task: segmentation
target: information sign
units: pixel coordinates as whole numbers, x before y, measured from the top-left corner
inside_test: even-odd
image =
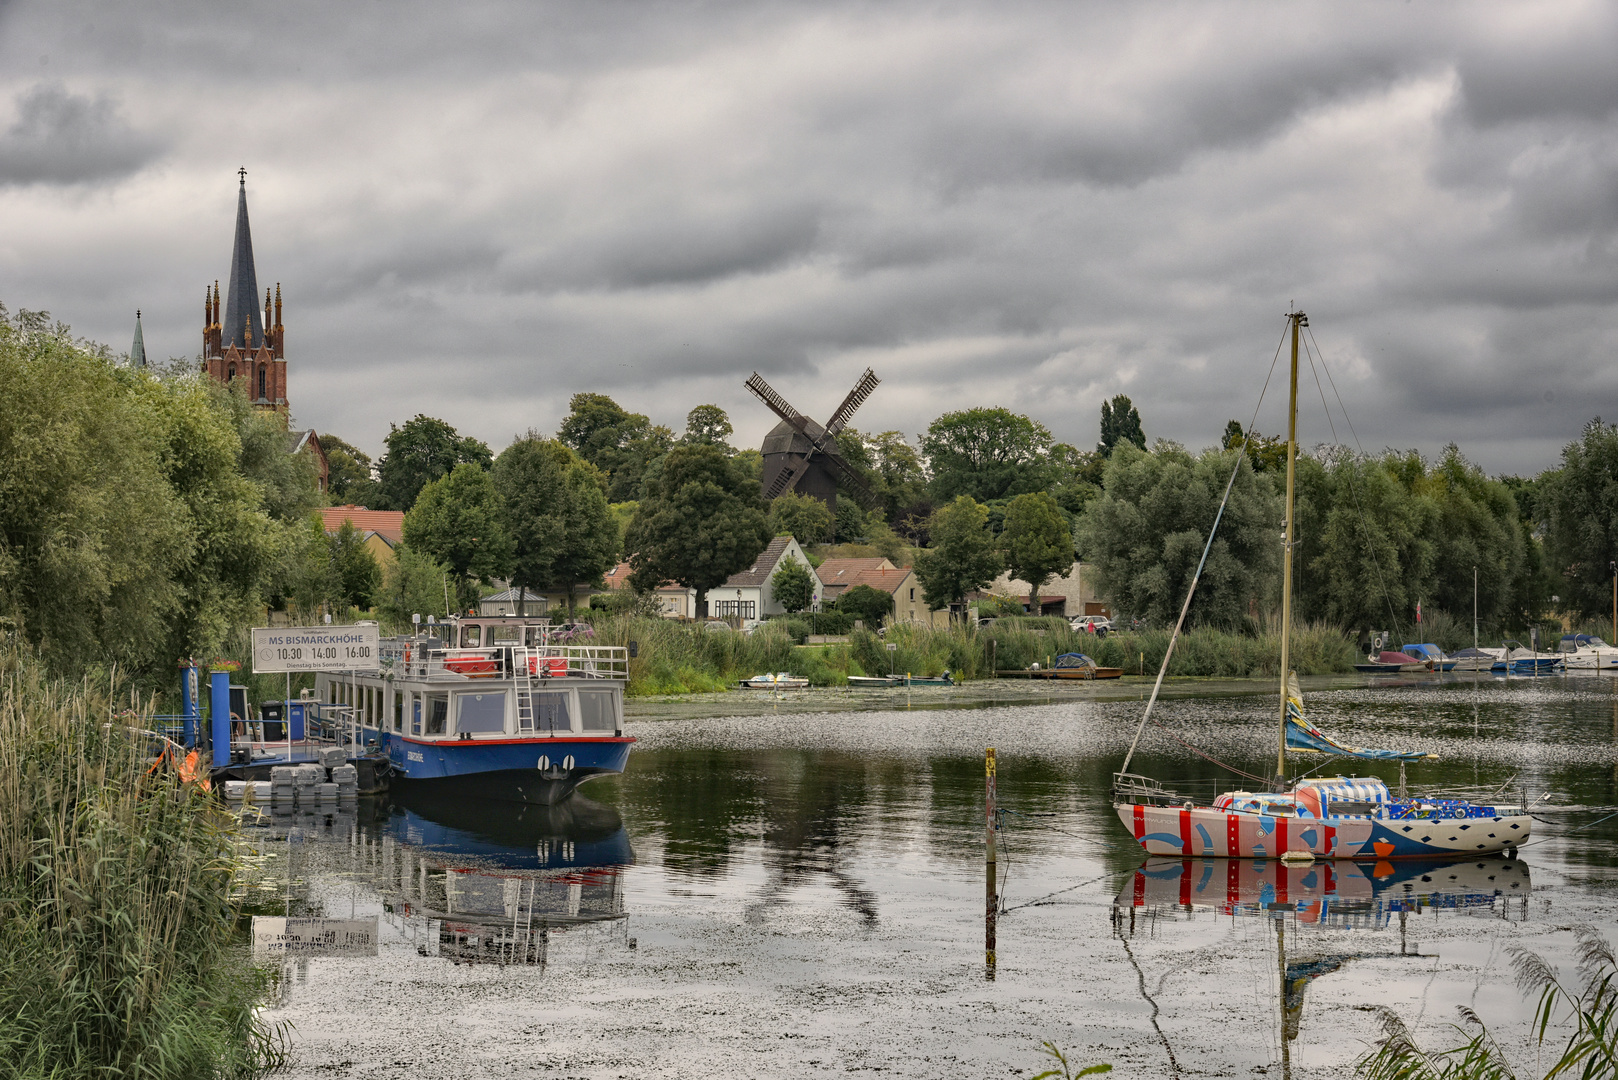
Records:
[[[255,959],[290,959],[314,957],[373,957],[378,955],[378,920],[376,916],[362,919],[296,918],[254,916],[252,923],[252,952]]]
[[[307,672],[375,672],[380,668],[380,632],[376,625],[274,628],[253,628],[252,666],[254,673]]]

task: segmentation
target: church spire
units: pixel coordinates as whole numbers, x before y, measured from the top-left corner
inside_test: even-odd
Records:
[[[256,272],[253,255],[245,190],[245,167],[239,170],[240,184],[234,242],[223,326],[227,336],[222,347],[235,344],[244,349],[256,348],[263,343],[263,330],[257,306]]]
[[[141,321],[141,314],[138,309],[133,342],[130,354],[130,366],[143,368],[147,366]]]

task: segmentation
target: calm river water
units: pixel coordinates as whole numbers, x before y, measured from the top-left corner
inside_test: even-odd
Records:
[[[1315,722],[1350,743],[1434,749],[1444,761],[1410,769],[1411,787],[1487,792],[1507,785],[1538,801],[1534,840],[1518,857],[1438,868],[1365,863],[1282,871],[1278,864],[1147,862],[1109,808],[1106,790],[1140,715],[1140,702],[1091,688],[1054,692],[1049,702],[904,709],[901,701],[864,711],[789,712],[631,721],[638,743],[624,777],[589,784],[571,805],[551,810],[392,795],[326,814],[272,817],[254,831],[263,854],[257,911],[381,919],[379,956],[303,960],[287,967],[270,1020],[291,1022],[292,1077],[793,1077],[867,1072],[902,1077],[1011,1077],[1042,1071],[1047,1039],[1079,1063],[1112,1062],[1115,1077],[1344,1076],[1378,1033],[1377,1005],[1396,1011],[1430,1046],[1453,1045],[1457,1005],[1474,1007],[1524,1066],[1534,1064],[1527,1002],[1512,983],[1510,947],[1528,947],[1571,972],[1572,926],[1591,923],[1618,942],[1618,819],[1590,825],[1618,808],[1618,679],[1588,678],[1472,682],[1415,680],[1305,692]],[[1245,695],[1182,687],[1159,708],[1162,721],[1198,747],[1256,773],[1273,766],[1274,703],[1267,686]],[[993,978],[984,955],[983,749],[998,749],[1003,883]],[[1137,769],[1177,783],[1216,782],[1221,772],[1159,732],[1147,731]]]

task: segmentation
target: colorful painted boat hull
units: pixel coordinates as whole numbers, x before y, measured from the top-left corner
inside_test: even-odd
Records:
[[[600,776],[623,773],[634,738],[625,736],[590,736],[423,740],[389,732],[382,737],[396,780],[461,786],[484,798],[552,805],[566,798],[578,785]]]
[[[1233,813],[1206,807],[1164,807],[1139,804],[1119,804],[1115,807],[1122,822],[1150,855],[1162,856],[1273,859],[1291,853],[1330,859],[1379,859],[1457,856],[1497,853],[1518,847],[1528,839],[1531,821],[1527,815],[1431,820],[1401,820],[1358,817],[1288,818],[1248,813]]]

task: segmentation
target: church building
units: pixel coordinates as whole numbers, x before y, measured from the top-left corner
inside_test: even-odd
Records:
[[[279,282],[273,300],[267,287],[261,315],[257,300],[257,283],[245,191],[245,169],[241,169],[234,243],[223,316],[221,320],[219,282],[205,292],[205,322],[202,367],[210,376],[227,384],[242,378],[250,401],[258,408],[288,414],[286,362],[284,356],[284,331]]]

